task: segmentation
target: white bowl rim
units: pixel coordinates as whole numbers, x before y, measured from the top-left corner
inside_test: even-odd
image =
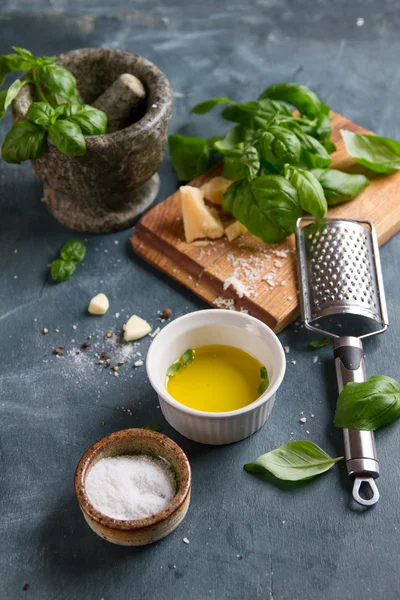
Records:
[[[228,418],[247,413],[252,411],[269,400],[276,392],[280,386],[286,371],[286,360],[283,347],[276,334],[264,323],[258,319],[248,314],[224,309],[202,309],[200,310],[191,312],[174,320],[164,327],[160,333],[156,336],[151,344],[147,354],[146,363],[146,367],[147,375],[152,386],[158,395],[162,397],[168,404],[182,412],[201,418]],[[179,322],[192,319],[197,317],[200,313],[214,315],[218,314],[223,320],[227,314],[230,319],[235,318],[239,321],[255,322],[259,326],[263,328],[266,334],[274,343],[279,354],[281,364],[275,380],[274,384],[269,386],[265,392],[256,400],[242,408],[233,411],[215,412],[202,411],[188,407],[174,399],[169,393],[166,388],[158,385],[153,375],[154,367],[152,364],[152,355],[156,346],[161,343],[170,328],[175,326]]]

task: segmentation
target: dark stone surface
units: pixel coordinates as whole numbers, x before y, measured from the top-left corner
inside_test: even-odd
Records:
[[[64,242],[76,236],[56,222],[41,202],[42,186],[28,164],[20,167],[0,163],[1,232],[0,241],[0,335],[1,486],[0,597],[62,600],[195,599],[353,600],[397,599],[400,594],[399,499],[399,435],[396,425],[376,435],[381,468],[379,504],[371,511],[353,510],[349,502],[350,484],[342,466],[298,488],[273,486],[242,471],[242,464],[292,439],[309,437],[334,456],[342,452],[341,434],[331,426],[337,389],[330,347],[318,350],[319,363],[313,364],[314,352],[306,347],[311,336],[298,326],[290,327],[279,337],[290,349],[287,373],[270,420],[261,431],[241,443],[222,448],[205,447],[185,440],[164,424],[143,368],[133,369],[131,359],[116,378],[92,365],[93,348],[87,348],[88,364],[83,366],[72,357],[57,358],[50,353],[53,346],[65,345],[66,354],[83,343],[88,335],[121,328],[125,315],[137,312],[157,327],[157,311],[169,305],[175,316],[204,307],[199,300],[131,255],[128,231],[115,235],[88,237],[86,259],[69,282],[54,286],[48,279],[48,263],[55,258]],[[370,2],[265,0],[193,3],[175,0],[161,4],[153,0],[131,3],[114,0],[63,2],[5,0],[0,21],[0,53],[8,52],[12,43],[27,47],[36,53],[50,54],[79,47],[98,46],[126,49],[149,58],[168,76],[176,96],[171,130],[208,136],[226,127],[213,112],[207,117],[189,116],[189,106],[209,96],[226,95],[250,100],[271,82],[294,80],[311,86],[336,110],[381,134],[400,138],[397,101],[400,91],[398,72],[400,14],[397,1]],[[115,547],[96,537],[85,523],[73,494],[73,471],[83,451],[102,435],[126,427],[159,422],[189,455],[193,471],[193,494],[188,516],[178,531],[157,545],[135,550]],[[368,374],[385,374],[400,378],[398,359],[400,279],[398,273],[399,235],[381,250],[391,326],[388,333],[365,344]],[[112,307],[104,318],[87,315],[87,303],[96,290],[108,293]],[[177,188],[168,158],[161,167],[161,198]],[[2,136],[11,123],[8,117],[0,125]],[[144,356],[150,340],[145,339],[138,349]],[[308,419],[304,427],[298,421],[301,410]],[[358,17],[366,19],[362,27],[355,26]]]

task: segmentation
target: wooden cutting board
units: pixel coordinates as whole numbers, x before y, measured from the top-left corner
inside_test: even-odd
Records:
[[[179,194],[178,191],[144,215],[133,231],[132,240],[133,249],[143,258],[181,283],[211,305],[219,307],[245,311],[263,321],[276,332],[281,331],[299,315],[297,271],[294,234],[278,244],[267,244],[248,233],[232,242],[224,238],[208,243],[185,243]],[[363,193],[353,201],[328,210],[329,216],[371,220],[376,227],[380,246],[400,230],[400,172],[390,176],[375,176],[356,163],[346,152],[339,129],[345,129],[358,133],[371,133],[339,114],[332,113],[333,131],[332,139],[337,146],[337,151],[332,155],[333,161],[332,166],[348,172],[366,173],[372,181]],[[221,165],[217,165],[189,184],[199,186],[221,172]],[[225,289],[232,275],[246,288],[242,297],[230,286]]]

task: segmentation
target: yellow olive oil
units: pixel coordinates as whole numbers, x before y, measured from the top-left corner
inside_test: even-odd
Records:
[[[178,360],[181,364],[178,369],[168,370],[174,375],[167,377],[166,388],[173,398],[188,407],[206,412],[224,412],[237,410],[255,401],[262,393],[261,389],[265,390],[269,383],[265,378],[266,371],[260,362],[244,350],[226,345],[207,345],[195,348],[184,353]],[[188,352],[192,352],[191,362],[186,362],[185,357]],[[260,373],[264,371],[264,379]]]

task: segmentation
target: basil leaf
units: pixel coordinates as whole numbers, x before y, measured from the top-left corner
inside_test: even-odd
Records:
[[[263,379],[268,379],[268,374],[267,370],[265,366],[261,366],[260,371],[260,377]]]
[[[317,178],[310,171],[306,171],[302,169],[296,168],[290,176],[290,181],[297,191],[301,208],[319,219],[323,218],[327,211],[327,203],[323,189]]]
[[[2,84],[7,74],[13,71],[26,71],[30,69],[33,62],[15,54],[6,55],[0,56],[0,85]]]
[[[214,144],[214,148],[223,154],[228,153],[236,148],[239,143],[243,142],[249,142],[253,140],[255,133],[253,130],[246,129],[246,128],[240,125],[236,125],[226,134],[225,138],[221,139]]]
[[[69,96],[74,95],[76,86],[76,80],[72,73],[59,65],[51,64],[41,64],[39,67],[38,72],[40,80],[51,92],[59,93],[68,98]]]
[[[223,197],[223,208],[247,227],[251,232],[266,242],[276,242],[281,240],[288,234],[294,232],[297,219],[301,215],[301,210],[296,191],[290,183],[284,177],[277,175],[268,175],[249,181],[243,180],[235,181],[226,191]]]
[[[325,168],[332,162],[332,160],[323,144],[311,136],[304,134],[299,138],[302,145],[301,159],[308,168],[316,167]]]
[[[68,262],[73,262],[77,263],[81,262],[84,258],[86,253],[86,249],[85,245],[82,241],[78,240],[71,240],[65,244],[60,252],[60,255],[62,259]]]
[[[267,389],[269,385],[269,383],[268,379],[263,379],[263,380],[260,384],[257,390],[257,394],[262,395]]]
[[[255,473],[264,474],[268,471],[264,467],[254,462],[252,462],[244,465],[244,470]]]
[[[159,432],[162,431],[162,426],[159,424],[147,424],[143,426],[143,429],[148,430]]]
[[[296,135],[288,130],[278,126],[271,126],[268,131],[262,135],[261,144],[261,151],[264,159],[273,164],[280,164],[282,165],[286,163],[295,164],[300,160],[301,145]]]
[[[329,139],[325,139],[322,143],[327,152],[330,154],[336,151],[337,149],[335,144]]]
[[[4,116],[8,107],[18,94],[22,87],[27,83],[17,79],[13,83],[8,89],[0,93],[0,121]]]
[[[34,58],[32,54],[29,50],[20,47],[14,46],[12,46],[12,49],[19,54],[24,58],[30,61],[31,60],[35,59]]]
[[[50,105],[44,102],[35,102],[29,105],[27,114],[28,118],[35,123],[39,125],[49,126],[52,122],[52,118],[54,117],[55,111]]]
[[[199,137],[191,137],[175,134],[168,137],[169,147],[174,170],[177,176],[178,180],[185,181],[191,180],[205,172],[209,165],[209,150],[207,141]]]
[[[181,367],[181,362],[175,362],[168,367],[166,374],[168,377],[172,377],[178,372]]]
[[[51,268],[50,270],[52,278],[56,283],[62,282],[70,278],[74,272],[76,267],[74,262],[65,261],[61,259],[57,259],[51,263]]]
[[[350,174],[334,169],[312,169],[311,171],[322,185],[328,205],[332,206],[352,200],[364,190],[369,184],[369,180],[364,175],[358,174]]]
[[[101,135],[106,132],[107,124],[107,116],[104,112],[89,105],[79,104],[67,104],[63,112],[69,120],[78,124],[81,130],[84,135]]]
[[[211,137],[206,140],[208,147],[211,153],[214,150],[216,150],[215,145],[218,142],[223,139],[221,136],[217,135]]]
[[[392,423],[400,418],[400,384],[395,380],[390,377],[384,376],[373,376],[366,381],[361,383],[354,382],[346,384],[339,396],[337,403],[334,421],[335,426],[339,427],[373,431],[379,428]]]
[[[235,180],[242,179],[245,175],[244,165],[241,160],[241,156],[225,156],[223,166],[223,170],[222,174],[226,179]]]
[[[181,359],[183,366],[185,366],[192,363],[194,359],[194,352],[192,349],[188,349],[182,354]]]
[[[260,168],[260,161],[257,149],[251,145],[247,145],[243,150],[241,157],[241,161],[244,167],[244,171],[246,176],[250,179],[252,179],[256,177]]]
[[[65,119],[63,120],[58,120],[49,126],[49,137],[58,149],[63,153],[74,156],[81,156],[85,154],[86,150],[86,143],[79,126],[70,120]]]
[[[44,154],[46,147],[47,132],[40,126],[27,120],[23,120],[14,124],[11,129],[5,137],[2,147],[2,158],[6,161],[12,163],[19,163],[24,160],[40,158]]]
[[[389,138],[370,135],[366,135],[356,134],[346,130],[340,130],[348,153],[360,164],[375,172],[391,174],[400,169],[400,143]]]
[[[240,104],[235,104],[223,110],[221,114],[222,117],[227,120],[236,122],[247,128],[254,129],[258,127],[265,127],[270,120],[278,114],[285,116],[292,116],[289,107],[280,102],[278,102],[268,99],[263,99],[256,101],[252,101]]]
[[[318,339],[310,341],[309,345],[312,347],[317,349],[320,348],[327,346],[329,343],[330,345],[331,339],[329,338],[320,338],[322,339]]]
[[[271,473],[276,477],[283,480],[298,481],[308,479],[327,471],[337,462],[344,457],[332,458],[317,445],[307,440],[300,440],[287,443],[272,451],[262,455],[256,459],[255,464],[263,468]],[[246,470],[257,472],[252,466],[255,463],[250,463],[250,468],[245,465]]]
[[[326,109],[330,110],[318,97],[312,90],[305,86],[294,83],[282,83],[269,86],[259,97],[260,99],[269,98],[276,100],[283,101],[296,107],[302,115],[305,115],[310,118],[318,117],[321,113],[325,115]]]
[[[201,115],[207,113],[218,104],[233,104],[233,101],[228,98],[224,97],[214,98],[210,99],[198,104],[192,108],[192,113]]]

